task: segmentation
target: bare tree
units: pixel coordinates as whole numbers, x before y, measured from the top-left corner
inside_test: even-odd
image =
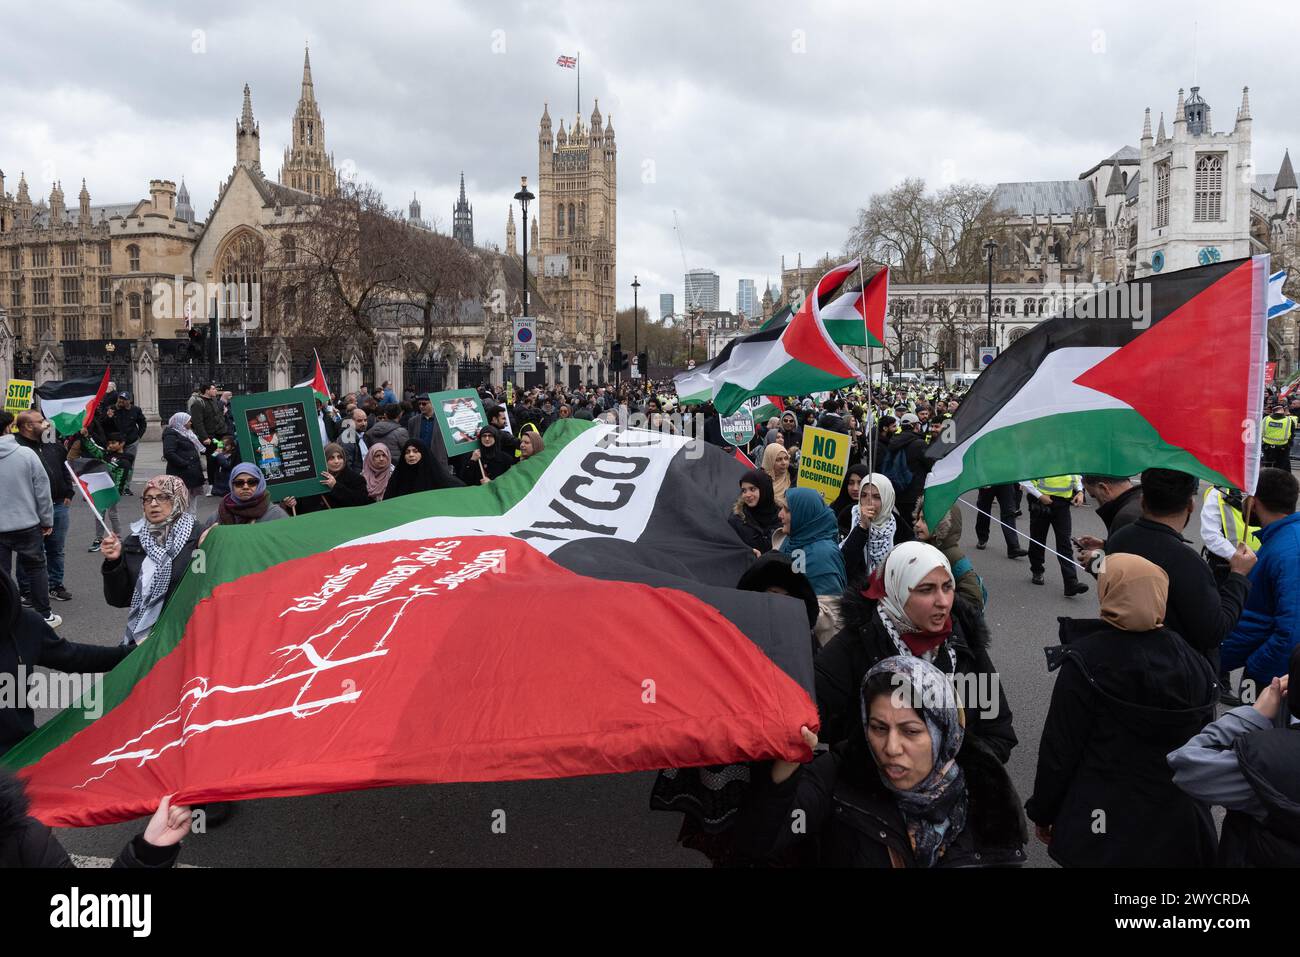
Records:
[[[930,281],[965,282],[977,280],[983,261],[982,243],[989,235],[998,233],[1005,227],[1006,215],[992,207],[992,188],[974,183],[957,183],[932,194],[927,191],[924,180],[913,177],[885,192],[873,195],[865,208],[860,209],[846,243],[846,255],[890,266],[894,282],[914,284]]]
[[[286,335],[313,334],[335,336],[358,332],[372,344],[377,340],[373,317],[376,307],[392,299],[395,291],[403,288],[403,268],[409,261],[410,229],[396,212],[385,207],[381,195],[373,186],[342,183],[334,196],[321,198],[312,217],[296,227],[277,230],[278,241],[269,244],[268,261],[263,281],[265,298],[278,320],[278,331]]]
[[[422,338],[414,356],[422,359],[427,353],[438,330],[458,325],[461,303],[478,299],[483,284],[482,267],[473,255],[454,239],[408,226],[406,240],[399,252],[398,277],[391,288],[394,293],[419,307],[422,318]]]

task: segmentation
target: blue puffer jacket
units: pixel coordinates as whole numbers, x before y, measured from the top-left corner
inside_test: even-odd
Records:
[[[1261,683],[1287,674],[1290,655],[1300,640],[1300,512],[1270,524],[1259,532],[1260,546],[1257,563],[1249,575],[1252,587],[1241,617],[1221,646],[1222,669],[1226,671],[1244,666],[1246,675]]]

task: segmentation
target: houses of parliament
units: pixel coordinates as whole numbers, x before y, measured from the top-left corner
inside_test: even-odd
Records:
[[[290,262],[296,233],[309,223],[322,199],[336,194],[340,175],[327,143],[308,50],[304,55],[300,94],[290,125],[290,141],[273,180],[262,167],[260,131],[250,88],[244,85],[242,107],[234,126],[234,163],[205,218],[196,217],[185,181],[151,179],[146,200],[94,203],[87,176],[70,207],[61,182],[52,183],[48,196],[33,197],[23,171],[13,186],[0,169],[0,306],[9,331],[21,346],[34,347],[38,341],[184,336],[186,318],[170,303],[154,303],[156,287],[176,280],[228,287],[256,280],[266,249],[275,248]],[[539,366],[551,381],[593,380],[602,375],[615,320],[616,152],[612,120],[604,125],[597,106],[587,126],[579,116],[566,131],[563,119],[553,140],[549,113],[544,110],[539,135],[539,195],[529,241],[530,311],[538,318]],[[506,315],[518,315],[522,308],[521,263],[514,233],[514,210],[507,211],[506,254],[474,245],[473,210],[466,197],[462,173],[460,196],[452,211],[453,237],[471,250],[486,268],[485,301],[464,303],[454,328],[441,329],[435,351],[445,359],[480,359],[508,348],[508,339],[491,331],[488,310],[503,308],[493,290],[504,290]],[[409,350],[421,336],[418,327],[406,328],[410,310],[396,309]],[[413,198],[406,221],[414,227],[428,229]],[[299,318],[291,295],[277,304],[287,320]]]

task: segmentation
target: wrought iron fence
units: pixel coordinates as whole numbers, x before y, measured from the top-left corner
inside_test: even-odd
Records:
[[[447,360],[426,356],[419,358],[406,358],[403,367],[403,378],[405,390],[419,394],[442,391],[445,387],[447,368]]]
[[[131,339],[112,340],[74,340],[63,343],[64,355],[63,377],[67,379],[78,378],[98,378],[102,376],[106,365],[110,368],[110,380],[118,391],[132,391]]]
[[[176,411],[184,411],[193,392],[211,379],[224,391],[228,390],[237,395],[267,391],[268,383],[270,341],[265,339],[246,340],[229,338],[222,343],[222,361],[216,364],[210,377],[208,360],[189,356],[187,340],[162,340],[157,343],[160,352],[159,375],[159,415],[164,424]]]

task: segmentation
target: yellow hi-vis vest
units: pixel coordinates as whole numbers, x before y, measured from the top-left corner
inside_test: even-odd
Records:
[[[1271,445],[1280,446],[1288,443],[1292,435],[1294,424],[1290,416],[1279,418],[1271,415],[1263,419],[1263,443]]]
[[[1227,495],[1223,489],[1217,489],[1219,504],[1220,524],[1224,537],[1230,542],[1235,544],[1242,541],[1241,532],[1244,525],[1244,517],[1242,511],[1232,506],[1227,500]],[[1258,552],[1260,545],[1258,537],[1260,526],[1249,526],[1246,530],[1245,544],[1253,551]],[[1213,486],[1207,488],[1204,497],[1208,498]]]
[[[1032,483],[1040,492],[1047,495],[1065,498],[1073,498],[1075,491],[1075,475],[1064,475],[1037,479]]]

